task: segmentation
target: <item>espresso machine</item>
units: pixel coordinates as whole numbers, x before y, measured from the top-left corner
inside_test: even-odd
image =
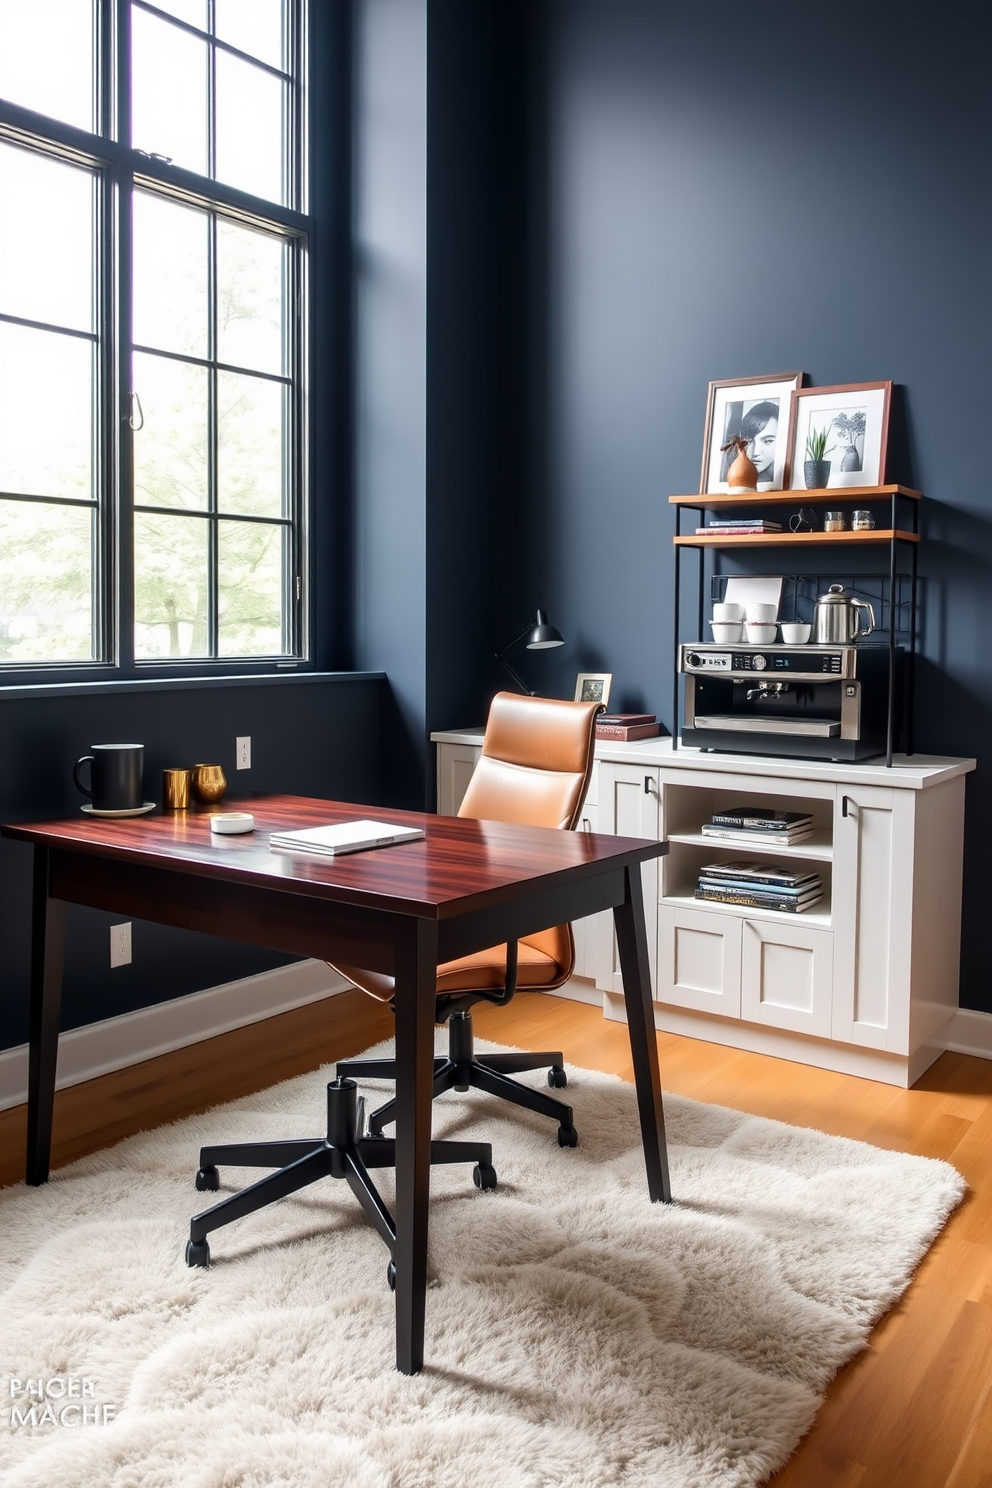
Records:
[[[699,643],[680,645],[678,666],[685,679],[684,721],[680,737],[683,745],[709,750],[850,762],[886,753],[889,667],[889,647],[846,644],[763,645]],[[896,648],[896,679],[898,685],[903,652]]]

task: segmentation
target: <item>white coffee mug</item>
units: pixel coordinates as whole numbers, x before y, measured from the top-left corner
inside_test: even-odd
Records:
[[[713,604],[713,622],[725,623],[741,622],[745,619],[744,608],[740,603],[721,602]]]
[[[780,629],[783,642],[791,645],[808,643],[811,632],[811,625],[803,623],[781,623]]]
[[[777,618],[777,608],[775,604],[754,602],[747,604],[745,617],[748,622],[759,624],[774,624]]]
[[[711,628],[714,642],[723,645],[732,644],[741,642],[744,629],[743,623],[739,621],[731,622],[714,620],[711,624]]]
[[[745,626],[746,635],[748,643],[766,645],[774,643],[776,636],[776,625],[767,623],[757,623],[748,621]]]

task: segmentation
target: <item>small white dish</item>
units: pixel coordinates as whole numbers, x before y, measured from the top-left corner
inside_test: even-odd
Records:
[[[735,622],[743,622],[745,617],[743,604],[728,602],[719,602],[713,604],[713,621],[718,623]]]
[[[255,823],[254,816],[250,813],[244,812],[217,813],[210,817],[210,828],[211,832],[223,835],[237,835],[251,832],[254,828]]]
[[[774,603],[758,602],[753,602],[746,605],[745,619],[749,623],[774,625],[777,618],[777,607]]]
[[[81,811],[88,815],[104,818],[121,818],[134,817],[146,814],[156,809],[156,802],[144,802],[140,807],[123,809],[105,810],[96,808],[90,803],[86,803],[81,806]]]
[[[774,643],[776,636],[776,625],[768,623],[756,623],[748,621],[745,626],[746,637],[749,644],[768,645]]]
[[[780,629],[783,642],[790,645],[798,645],[808,643],[812,628],[810,624],[800,623],[781,623]]]
[[[727,645],[741,642],[743,635],[743,625],[740,621],[734,622],[728,622],[713,620],[710,624],[713,636],[713,641],[718,644]]]

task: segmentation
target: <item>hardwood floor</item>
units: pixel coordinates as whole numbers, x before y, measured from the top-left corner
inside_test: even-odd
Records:
[[[946,1053],[910,1092],[671,1035],[658,1035],[665,1090],[896,1149],[948,1159],[968,1180],[969,1194],[925,1259],[908,1294],[875,1328],[869,1347],[834,1380],[812,1431],[770,1488],[988,1488],[992,1485],[992,1062]],[[351,1054],[392,1032],[389,1012],[356,992],[306,1007],[63,1091],[56,1100],[54,1166],[111,1144],[127,1134],[185,1116]],[[562,1047],[571,1062],[632,1078],[626,1028],[604,1020],[599,1009],[543,995],[519,995],[507,1009],[477,1008],[474,1020],[480,1036],[526,1047]],[[23,1171],[24,1107],[0,1113],[0,1183],[19,1181]]]

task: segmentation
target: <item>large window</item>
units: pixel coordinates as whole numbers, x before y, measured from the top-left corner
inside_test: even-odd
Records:
[[[308,222],[303,209],[303,0],[0,0],[0,408],[0,671],[137,670],[295,662],[306,657],[303,594],[307,459],[304,319]]]

